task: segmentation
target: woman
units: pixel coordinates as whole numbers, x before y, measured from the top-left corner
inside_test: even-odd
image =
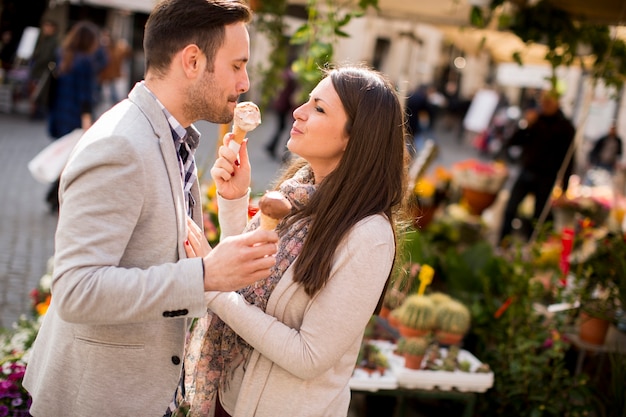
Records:
[[[93,101],[93,94],[96,84],[96,72],[94,68],[93,55],[99,44],[99,31],[96,25],[87,21],[81,21],[74,25],[63,41],[56,61],[54,92],[50,98],[50,106],[48,120],[48,132],[52,138],[57,139],[69,133],[78,128],[87,129],[92,125]],[[51,185],[46,198],[51,211],[55,212],[58,208],[58,180]]]
[[[350,400],[349,380],[356,362],[365,327],[382,295],[394,262],[396,215],[404,199],[406,172],[403,113],[394,89],[378,72],[360,67],[345,67],[330,71],[312,92],[308,101],[293,112],[295,120],[287,146],[290,151],[301,158],[287,169],[277,188],[290,200],[293,210],[278,226],[279,248],[275,266],[271,277],[237,293],[213,293],[206,295],[210,314],[193,329],[185,364],[185,384],[178,397],[184,407],[191,407],[191,415],[212,415],[214,403],[219,415],[268,417],[287,416],[347,416]],[[220,197],[220,222],[224,235],[241,229],[245,226],[250,170],[245,145],[239,157],[223,145],[212,171]],[[197,256],[210,249],[198,228],[192,228],[187,247],[188,256]],[[248,230],[257,228],[258,214],[248,226]]]

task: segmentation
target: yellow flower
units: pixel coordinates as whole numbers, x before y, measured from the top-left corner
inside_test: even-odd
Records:
[[[415,185],[414,189],[414,193],[419,196],[427,198],[433,196],[435,192],[436,188],[434,183],[428,179],[424,178],[418,180]]]
[[[41,316],[45,315],[49,307],[51,299],[50,295],[46,296],[46,300],[42,302],[37,304],[35,308],[38,315]]]
[[[216,186],[215,182],[211,182],[210,186],[207,189],[206,194],[209,199],[214,199],[216,196]]]

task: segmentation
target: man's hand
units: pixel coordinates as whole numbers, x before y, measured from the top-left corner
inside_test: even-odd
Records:
[[[259,280],[267,278],[270,274],[270,269],[274,266],[277,249],[278,236],[275,231],[258,230],[226,238],[219,243],[214,249],[204,256],[203,262],[205,267],[204,284],[205,291],[232,291],[242,288]]]

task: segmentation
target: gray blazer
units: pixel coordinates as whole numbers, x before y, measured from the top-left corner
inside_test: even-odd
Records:
[[[190,317],[200,317],[206,312],[201,258],[186,259],[183,245],[187,235],[184,196],[176,153],[169,125],[161,109],[143,86],[137,84],[126,99],[103,115],[79,141],[61,177],[60,192],[61,207],[55,241],[55,255],[51,305],[45,317],[28,364],[24,385],[34,398],[31,412],[35,417],[76,416],[162,416],[175,390],[180,374],[185,339]],[[196,204],[192,216],[198,224],[203,224],[198,183],[191,188]]]

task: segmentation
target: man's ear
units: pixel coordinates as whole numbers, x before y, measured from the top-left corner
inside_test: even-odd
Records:
[[[204,54],[197,45],[193,44],[189,44],[181,51],[180,58],[183,71],[188,78],[195,78],[200,72],[202,67],[202,63],[206,58]]]

